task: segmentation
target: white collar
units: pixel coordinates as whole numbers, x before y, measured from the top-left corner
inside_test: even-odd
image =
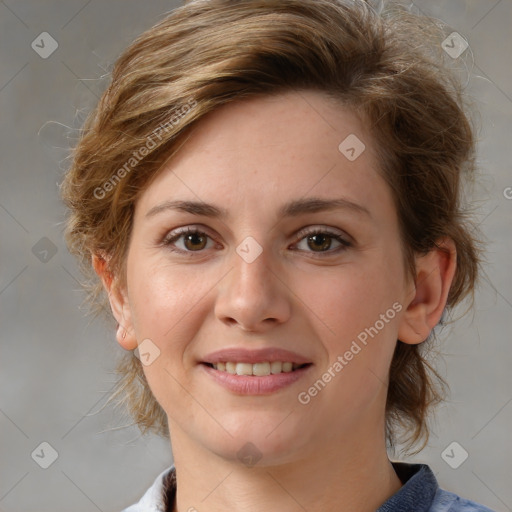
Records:
[[[160,473],[151,486],[137,503],[126,508],[121,512],[165,512],[164,503],[164,496],[166,489],[164,489],[164,479],[170,472],[174,470],[174,465],[172,465],[161,473]]]

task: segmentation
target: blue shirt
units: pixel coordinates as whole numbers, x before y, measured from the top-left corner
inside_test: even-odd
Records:
[[[392,462],[395,471],[404,485],[375,512],[495,512],[490,509],[477,503],[462,498],[453,493],[441,489],[433,473],[427,464],[412,464]],[[165,512],[173,508],[176,490],[176,478],[174,464],[160,474],[138,503],[126,508],[121,512]],[[170,502],[166,506],[166,498]]]

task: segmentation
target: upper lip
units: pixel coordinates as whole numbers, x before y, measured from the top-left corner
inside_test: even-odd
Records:
[[[209,354],[203,359],[202,363],[209,363],[213,364],[221,362],[239,362],[248,363],[271,362],[275,361],[288,362],[299,364],[304,364],[312,362],[303,356],[291,351],[277,348],[250,349],[234,348],[226,348]]]

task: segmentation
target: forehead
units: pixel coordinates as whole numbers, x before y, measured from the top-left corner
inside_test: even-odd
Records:
[[[353,112],[321,93],[313,91],[296,91],[277,95],[257,97],[229,103],[208,114],[200,121],[183,147],[164,167],[139,200],[138,209],[147,211],[159,202],[175,198],[219,203],[242,209],[251,205],[275,209],[276,203],[307,196],[324,197],[345,196],[364,203],[371,203],[377,200],[389,201],[389,192],[378,171],[374,145],[367,128]]]

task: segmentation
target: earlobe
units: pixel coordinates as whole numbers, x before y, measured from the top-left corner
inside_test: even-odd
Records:
[[[417,344],[426,340],[432,330],[439,322],[445,308],[449,292],[456,270],[456,250],[454,242],[448,238],[442,238],[437,242],[435,247],[425,255],[418,256],[416,260],[416,274],[415,285],[401,321],[398,334],[400,341],[410,344]]]
[[[126,350],[134,350],[138,346],[136,338],[133,333],[133,329],[129,332],[123,325],[119,324],[116,334],[116,339],[120,346]]]
[[[134,350],[138,346],[132,323],[130,308],[126,294],[118,286],[115,277],[108,269],[107,258],[101,255],[92,255],[92,264],[95,271],[102,281],[104,287],[108,295],[112,313],[118,323],[116,335],[117,342],[126,350]]]

